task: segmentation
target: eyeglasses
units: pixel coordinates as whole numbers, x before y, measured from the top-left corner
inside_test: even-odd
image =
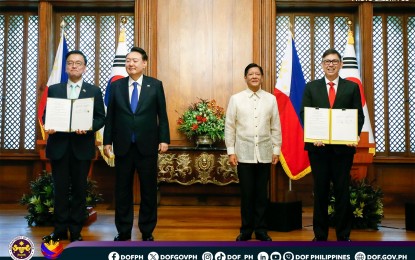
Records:
[[[326,65],[330,65],[331,62],[333,65],[338,65],[340,61],[341,60],[335,59],[333,60],[323,60],[323,64]]]
[[[65,63],[67,64],[65,65],[70,66],[74,66],[74,64],[77,68],[78,67],[83,65],[83,63],[79,61],[76,62],[70,61]]]

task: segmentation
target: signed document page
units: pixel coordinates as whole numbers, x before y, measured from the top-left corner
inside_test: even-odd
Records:
[[[94,98],[86,98],[82,99],[79,99],[73,100],[72,109],[71,131],[82,130],[92,130],[93,117],[94,103]]]
[[[50,130],[52,129],[58,132],[69,132],[70,130],[71,105],[71,100],[67,99],[57,98],[47,98],[46,110],[45,121],[45,130]]]
[[[357,109],[332,109],[331,114],[331,144],[352,144],[358,142],[358,116]]]
[[[324,143],[329,143],[330,139],[330,109],[324,108],[304,107],[304,142],[310,142],[321,141]]]

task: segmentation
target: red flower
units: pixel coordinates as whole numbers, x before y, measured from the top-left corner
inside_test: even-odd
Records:
[[[197,130],[198,129],[198,125],[197,124],[193,124],[192,126],[192,130]]]
[[[177,121],[177,124],[181,125],[181,124],[185,123],[184,122],[183,118],[179,118]]]

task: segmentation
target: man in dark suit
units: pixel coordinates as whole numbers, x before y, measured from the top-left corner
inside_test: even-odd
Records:
[[[328,237],[329,226],[328,209],[330,183],[332,181],[336,203],[335,205],[336,223],[336,236],[338,241],[350,241],[350,234],[352,226],[352,214],[350,204],[350,196],[349,192],[350,178],[350,172],[353,162],[356,144],[346,145],[326,145],[319,141],[312,143],[306,143],[305,148],[308,152],[314,183],[314,202],[313,223],[314,237],[313,241],[326,241]],[[364,120],[364,116],[362,108],[360,92],[359,88],[357,84],[339,77],[339,72],[342,66],[341,55],[334,49],[329,49],[323,53],[321,64],[326,77],[308,83],[305,88],[302,104],[301,117],[304,118],[304,107],[312,107],[342,109],[357,109],[358,113],[358,134],[360,135]]]
[[[154,78],[143,75],[148,59],[146,52],[138,47],[133,47],[126,57],[126,70],[129,76],[118,80],[112,83],[109,104],[107,108],[107,118],[104,131],[104,153],[110,157],[115,154],[116,181],[115,190],[115,222],[118,233],[113,241],[121,241],[130,240],[134,217],[133,198],[133,180],[135,169],[139,173],[141,200],[139,212],[138,226],[142,234],[142,241],[154,241],[152,234],[157,222],[157,168],[158,152],[166,152],[170,141],[169,126],[167,114],[165,97],[162,82]]]
[[[68,82],[53,85],[49,87],[48,93],[48,97],[54,98],[71,99],[94,98],[93,124],[92,129],[87,131],[78,129],[74,132],[69,133],[63,132],[57,132],[53,129],[44,129],[49,134],[46,147],[46,157],[51,160],[53,182],[54,186],[54,232],[47,236],[43,237],[44,242],[52,240],[57,241],[68,238],[68,229],[69,229],[71,241],[82,241],[81,231],[86,218],[86,202],[87,178],[90,167],[91,160],[95,155],[96,150],[95,141],[95,132],[104,126],[105,119],[105,112],[101,90],[96,86],[90,84],[83,81],[82,76],[86,69],[87,61],[85,55],[81,52],[76,50],[67,53],[66,58],[66,71],[68,75]]]

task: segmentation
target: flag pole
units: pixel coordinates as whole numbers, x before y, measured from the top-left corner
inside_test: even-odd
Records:
[[[348,28],[348,44],[354,45],[354,40],[352,28],[352,23],[349,19],[347,22],[349,30]]]
[[[116,50],[113,64],[112,69],[105,93],[104,102],[106,109],[108,105],[111,87],[111,83],[121,78],[128,76],[128,75],[125,69],[125,57],[128,53],[126,45],[126,31],[125,26],[127,23],[127,17],[123,16],[120,19],[120,30],[118,38],[118,43],[116,47]],[[96,132],[96,141],[101,144],[98,147],[102,157],[106,162],[111,167],[115,166],[115,156],[107,157],[105,154],[103,148],[103,137],[104,127]]]
[[[43,115],[45,111],[48,93],[48,89],[49,85],[55,84],[57,83],[54,74],[55,67],[58,67],[57,61],[57,57],[60,53],[56,53],[51,74],[49,77],[45,87],[44,87],[42,95],[39,102],[40,103],[38,109],[38,124],[39,122],[42,137],[42,141],[47,139],[47,135],[44,129]],[[64,28],[65,28],[67,24],[64,19],[63,19],[61,23],[60,22],[61,34],[59,45],[60,46],[61,44],[61,40],[63,39],[64,35]],[[58,50],[59,52],[59,48],[58,46]]]
[[[359,86],[364,116],[364,122],[361,133],[365,133],[360,138],[367,136],[367,141],[361,139],[359,145],[361,147],[368,147],[369,153],[373,155],[375,154],[375,142],[374,133],[372,129],[370,117],[364,93],[365,93],[362,82],[361,75],[359,70],[354,46],[355,42],[352,27],[353,29],[353,22],[349,20],[347,22],[348,29],[347,40],[343,56],[343,66],[339,73],[340,77],[341,77],[356,83]]]

